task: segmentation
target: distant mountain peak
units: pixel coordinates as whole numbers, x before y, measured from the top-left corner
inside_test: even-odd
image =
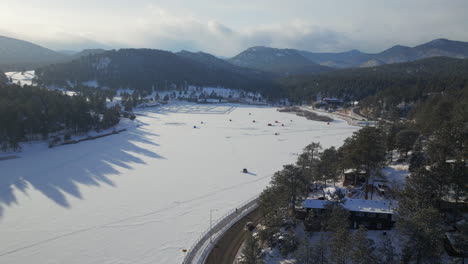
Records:
[[[292,49],[282,49],[260,46],[257,46],[249,48],[228,60],[232,63],[239,66],[284,75],[290,75],[314,73],[322,72],[331,70],[331,68],[317,64],[309,60],[300,54],[299,51]]]
[[[62,54],[30,42],[9,37],[4,36],[0,36],[0,67],[7,71],[14,70],[23,70],[32,69],[37,66],[44,65],[51,63],[55,63],[68,57],[68,55]]]
[[[395,45],[393,46],[389,49],[387,50],[406,50],[411,49],[411,47],[402,45]]]
[[[343,53],[350,54],[354,54],[352,55],[357,54],[362,54],[362,52],[361,51],[356,49],[353,49],[351,50]]]

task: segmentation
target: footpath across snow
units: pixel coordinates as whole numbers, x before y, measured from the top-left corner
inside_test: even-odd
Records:
[[[117,263],[181,263],[184,255],[183,249],[188,249],[209,226],[210,209],[217,209],[213,213],[213,221],[260,192],[268,183],[272,175],[285,164],[295,161],[302,148],[311,142],[320,142],[324,147],[341,145],[344,139],[358,129],[340,120],[329,123],[310,121],[292,114],[280,113],[275,108],[234,105],[211,105],[179,104],[161,108],[148,108],[141,110],[137,118],[141,126],[135,126],[122,133],[84,142],[49,149],[46,144],[33,144],[17,155],[21,158],[0,161],[0,263],[70,263],[104,264]],[[242,168],[247,168],[250,173],[242,173]]]

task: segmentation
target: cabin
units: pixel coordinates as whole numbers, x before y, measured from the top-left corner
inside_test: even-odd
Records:
[[[322,101],[328,105],[331,106],[340,106],[344,104],[344,100],[342,99],[331,97],[327,97],[322,100]]]
[[[362,170],[350,169],[344,171],[344,180],[343,185],[345,186],[352,185],[356,185],[360,183],[364,183],[366,178],[366,171]]]
[[[365,226],[368,230],[387,230],[391,229],[394,223],[393,218],[393,214],[394,212],[391,205],[388,201],[374,200],[352,199],[349,198],[340,203],[343,207],[345,209],[350,212],[349,221],[350,219],[350,228],[357,229],[361,225]],[[315,230],[320,227],[321,216],[325,214],[327,209],[326,205],[335,203],[331,201],[314,199],[306,199],[303,204],[303,208],[305,209],[306,215],[311,217],[310,224],[305,226],[310,230]]]

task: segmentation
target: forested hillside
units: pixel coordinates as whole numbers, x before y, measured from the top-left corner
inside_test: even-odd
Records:
[[[267,72],[271,72],[283,76],[294,76],[300,74],[305,74],[325,72],[333,70],[333,69],[326,66],[320,65],[306,58],[299,53],[299,51],[292,49],[278,49],[260,46],[250,48],[242,52],[229,60],[232,63],[238,66],[261,70]]]
[[[119,109],[115,108],[106,108],[105,102],[106,96],[97,90],[80,95],[73,96],[69,96],[59,91],[52,91],[31,86],[26,86],[22,87],[15,85],[8,85],[0,84],[0,150],[6,150],[11,149],[15,150],[19,148],[19,142],[24,140],[33,139],[47,139],[51,133],[61,131],[71,134],[78,132],[85,132],[91,129],[104,129],[113,126],[119,122]]]
[[[368,108],[369,114],[375,117],[399,117],[398,109],[403,110],[412,105],[434,97],[460,93],[468,88],[468,60],[440,57],[436,57],[407,63],[387,65],[369,68],[350,69],[315,75],[283,79],[282,83],[290,97],[295,101],[308,100],[315,100],[318,93],[324,96],[334,96],[341,97],[347,100],[363,100],[362,108]],[[459,104],[456,100],[452,105]]]
[[[3,71],[0,70],[0,84],[2,84],[7,82],[7,78]]]
[[[365,53],[355,49],[350,51],[330,53],[310,52],[310,51],[290,49],[281,49],[266,47],[252,47],[247,49],[229,60],[236,65],[291,75],[311,73],[317,73],[332,70],[327,67],[336,68],[371,67],[385,64],[400,63],[418,60],[426,58],[442,56],[454,58],[468,58],[468,42],[455,41],[446,39],[436,39],[429,42],[413,47],[397,45],[378,53]]]
[[[145,49],[122,49],[117,51],[111,51],[82,57],[69,63],[57,64],[37,69],[36,73],[39,84],[75,85],[88,81],[96,80],[100,86],[114,88],[128,88],[145,91],[158,90],[173,88],[182,89],[188,85],[209,86],[218,86],[259,92],[276,91],[280,89],[272,90],[273,84],[269,75],[255,70],[251,70],[232,65],[222,60],[208,54],[200,53],[181,52],[177,54],[168,51]],[[273,92],[269,96],[276,96]]]

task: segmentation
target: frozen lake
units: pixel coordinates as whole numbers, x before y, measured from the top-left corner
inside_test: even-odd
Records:
[[[275,108],[228,105],[201,105],[182,103],[143,111],[137,119],[142,125],[119,134],[92,141],[49,149],[43,144],[37,144],[25,149],[18,159],[0,161],[0,263],[28,263],[107,264],[180,263],[184,256],[182,249],[188,249],[203,231],[209,227],[209,209],[218,209],[212,214],[215,219],[257,194],[267,185],[273,173],[286,164],[295,161],[297,153],[309,143],[319,141],[324,147],[341,145],[344,139],[358,129],[338,119],[330,124],[312,121],[290,114],[277,112]],[[240,173],[243,168],[248,168],[251,174]]]

